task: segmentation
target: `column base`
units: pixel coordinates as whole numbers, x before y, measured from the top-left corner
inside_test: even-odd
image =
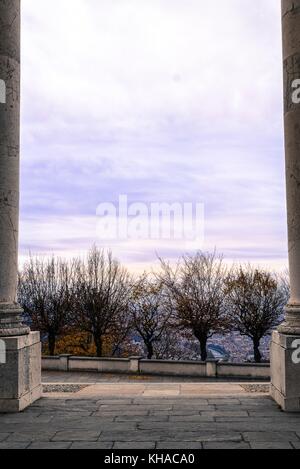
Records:
[[[280,406],[284,411],[291,412],[300,412],[300,335],[290,335],[284,334],[278,331],[275,331],[272,336],[270,353],[271,361],[271,396]]]
[[[289,304],[285,309],[285,321],[278,327],[278,331],[282,334],[291,335],[300,335],[300,305],[294,304]]]
[[[10,413],[19,412],[23,410],[40,398],[42,394],[41,375],[41,351],[40,334],[37,332],[32,332],[27,335],[14,337],[0,337],[0,413]]]
[[[0,337],[10,337],[26,335],[30,333],[30,328],[26,326],[22,323],[22,315],[23,311],[21,307],[16,303],[14,304],[0,303]]]

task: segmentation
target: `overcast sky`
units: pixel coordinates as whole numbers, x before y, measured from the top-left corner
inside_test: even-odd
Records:
[[[71,254],[86,251],[92,243],[98,242],[96,208],[100,202],[116,202],[120,194],[127,194],[130,202],[192,202],[205,204],[205,250],[216,248],[229,259],[257,262],[283,267],[286,262],[286,239],[282,102],[280,0],[216,0],[212,3],[201,0],[47,0],[27,0],[22,2],[23,14],[22,49],[22,154],[21,259],[29,252]],[[174,259],[187,249],[183,241],[132,240],[103,243],[125,262],[135,267],[153,263],[157,254]]]

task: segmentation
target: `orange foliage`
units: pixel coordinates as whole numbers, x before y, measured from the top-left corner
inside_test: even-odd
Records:
[[[68,354],[76,356],[90,356],[88,357],[96,356],[96,348],[92,336],[88,333],[77,331],[72,331],[67,333],[62,337],[58,338],[55,349],[55,354],[58,355]],[[114,343],[113,337],[108,336],[103,339],[103,356],[110,357],[113,355]],[[137,352],[129,341],[125,341],[122,345],[122,357],[126,357],[137,354]],[[48,345],[47,342],[43,344],[43,354],[48,356]]]

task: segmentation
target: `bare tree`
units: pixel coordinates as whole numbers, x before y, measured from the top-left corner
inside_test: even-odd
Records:
[[[183,341],[182,333],[176,325],[176,324],[172,325],[172,324],[166,328],[161,337],[160,340],[154,343],[154,352],[156,359],[181,360],[185,355],[185,351],[182,345],[182,339]]]
[[[204,362],[207,358],[207,345],[208,339],[216,333],[222,333],[228,328],[228,321],[225,314],[224,301],[224,281],[226,274],[226,269],[224,265],[222,257],[212,254],[199,252],[194,257],[190,256],[185,256],[180,259],[175,269],[172,269],[169,263],[161,260],[162,270],[160,277],[170,293],[175,311],[179,327],[190,330],[199,342],[201,358]]]
[[[118,356],[126,356],[134,354],[136,353],[132,351],[136,349],[135,348],[132,343],[130,333],[132,330],[132,320],[131,316],[129,312],[128,303],[125,309],[119,313],[115,321],[113,321],[109,330],[109,334],[107,337],[107,346],[109,343],[109,349],[111,357]],[[129,289],[131,286],[129,283]]]
[[[95,344],[98,358],[103,355],[103,342],[105,337],[109,336],[110,341],[114,336],[113,331],[120,330],[118,345],[127,335],[130,328],[130,324],[128,320],[128,305],[131,288],[131,281],[128,273],[112,255],[109,251],[108,255],[94,247],[90,251],[86,262],[79,260],[77,264],[77,273],[75,285],[75,300],[77,319],[77,324],[81,330],[92,334]]]
[[[54,355],[56,342],[58,336],[64,333],[70,322],[72,310],[72,287],[73,265],[59,258],[43,259],[36,257],[30,257],[29,261],[25,264],[23,270],[19,275],[19,301],[24,310],[25,315],[29,320],[33,327],[42,333],[47,335],[48,341],[48,347],[50,355]]]
[[[171,320],[171,311],[168,307],[162,281],[161,280],[151,279],[145,274],[136,282],[130,303],[130,310],[132,318],[133,327],[142,339],[147,350],[147,358],[150,359],[155,355],[155,344],[159,343],[163,338],[167,330],[170,326]]]
[[[229,275],[226,281],[226,294],[228,298],[229,315],[231,319],[233,326],[241,335],[249,337],[253,341],[254,357],[256,362],[261,363],[262,357],[259,347],[262,337],[270,334],[271,330],[279,324],[285,302],[285,296],[284,292],[275,276],[269,272],[248,266],[240,267]]]

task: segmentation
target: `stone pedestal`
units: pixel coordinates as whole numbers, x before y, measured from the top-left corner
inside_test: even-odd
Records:
[[[274,400],[280,405],[282,409],[288,412],[300,412],[300,335],[286,335],[277,331],[273,333],[271,345],[271,394]]]
[[[0,337],[1,358],[0,365],[0,413],[5,413],[18,412],[23,410],[35,401],[41,397],[42,390],[41,381],[41,351],[40,336],[38,332],[31,332],[30,334],[22,336],[10,337]]]

